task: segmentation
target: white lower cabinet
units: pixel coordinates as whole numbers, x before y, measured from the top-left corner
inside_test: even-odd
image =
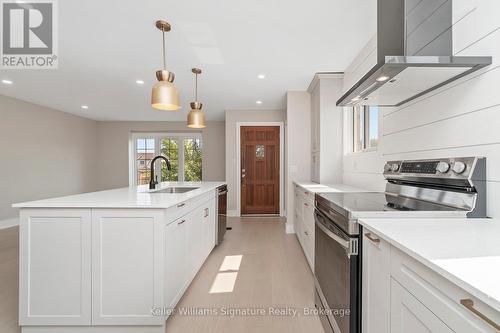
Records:
[[[295,223],[294,228],[309,265],[312,271],[314,271],[314,198],[314,194],[305,190],[302,188],[296,185],[295,190],[295,205],[294,212],[295,216],[294,223]]]
[[[188,253],[188,243],[187,232],[189,220],[188,221],[188,216],[184,216],[166,226],[165,229],[165,306],[170,309],[174,308],[188,284],[188,263],[187,259]]]
[[[397,248],[386,242],[370,231],[364,230],[362,244],[363,253],[362,260],[362,332],[367,333],[389,332],[394,333],[492,333],[499,331],[492,326],[500,322],[500,313],[428,267]]]
[[[163,318],[159,316],[152,316],[152,309],[162,307],[163,303],[162,263],[163,257],[163,227],[165,218],[163,210],[126,210],[98,209],[92,211],[92,234],[93,238],[92,265],[93,288],[92,297],[92,324],[97,325],[155,325],[162,324]]]
[[[391,313],[390,333],[452,333],[453,331],[431,311],[396,281],[391,278]]]
[[[362,333],[374,333],[389,332],[390,302],[390,244],[381,239],[375,234],[368,232],[363,232],[362,249]]]
[[[168,224],[165,228],[165,306],[170,309],[174,308],[192,280],[203,264],[215,245],[215,225],[216,221],[215,210],[215,198],[211,198],[195,208],[190,212],[172,223]]]
[[[19,321],[20,325],[91,325],[91,209],[22,209],[20,215],[20,280]]]
[[[122,326],[128,332],[164,332],[165,318],[163,308],[174,308],[215,245],[215,191],[167,209],[33,209],[23,208],[20,215],[20,312],[19,321],[23,331],[36,332],[65,332],[74,330],[88,332],[118,332]]]

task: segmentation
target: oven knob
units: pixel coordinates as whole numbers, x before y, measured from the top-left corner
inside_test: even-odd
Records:
[[[384,172],[388,172],[391,171],[391,165],[389,164],[385,164],[384,167]]]
[[[436,170],[440,173],[447,173],[449,171],[450,167],[449,163],[445,162],[439,162],[436,167]]]
[[[454,173],[459,174],[463,173],[466,169],[466,164],[464,162],[458,161],[454,163],[452,169]]]
[[[391,171],[396,172],[399,170],[399,164],[392,164],[391,167]]]

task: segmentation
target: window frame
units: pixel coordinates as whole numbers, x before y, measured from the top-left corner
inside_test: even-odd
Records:
[[[178,182],[183,182],[185,178],[184,139],[198,139],[201,141],[202,153],[202,161],[203,159],[203,140],[201,132],[132,132],[129,139],[129,186],[139,186],[137,183],[137,178],[136,145],[137,139],[155,139],[155,156],[161,155],[161,141],[164,139],[178,139],[178,157],[179,161],[178,172]],[[159,170],[162,162],[159,160],[155,162],[155,170]],[[202,162],[202,168],[203,166],[203,160]]]
[[[377,127],[377,143],[374,147],[370,145],[370,106],[364,105],[353,107],[346,107],[344,110],[344,127],[345,138],[344,155],[357,154],[379,150],[378,149],[380,142],[380,109],[378,106]],[[360,132],[362,132],[361,150],[354,150],[357,138],[354,136],[356,135],[355,124],[356,110],[359,110],[363,117],[360,127]]]

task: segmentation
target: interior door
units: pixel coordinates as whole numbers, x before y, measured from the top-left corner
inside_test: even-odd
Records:
[[[241,214],[279,214],[279,207],[280,195],[279,191],[280,169],[280,128],[276,126],[249,126],[241,128]]]

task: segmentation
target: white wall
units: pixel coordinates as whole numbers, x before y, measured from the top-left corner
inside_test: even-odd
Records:
[[[95,190],[96,186],[97,156],[96,152],[97,142],[97,123],[94,121],[0,95],[0,221],[4,221],[17,218],[18,213],[17,209],[10,208],[12,203],[28,201],[91,191]]]
[[[459,156],[487,156],[488,200],[488,216],[500,217],[500,133],[500,95],[498,90],[500,79],[500,22],[497,17],[500,10],[500,2],[493,0],[454,0],[453,5],[453,21],[454,55],[459,56],[493,56],[493,65],[400,107],[382,110],[380,129],[380,145],[376,152],[353,154],[344,157],[344,183],[356,186],[383,191],[384,181],[382,174],[383,161],[395,159],[432,158]]]
[[[225,125],[226,133],[225,140],[226,138],[226,166],[225,170],[229,193],[228,194],[228,214],[232,214],[234,215],[237,209],[237,199],[236,186],[237,178],[236,163],[237,150],[240,147],[236,147],[236,122],[285,122],[286,119],[285,110],[226,110],[226,121]]]
[[[129,186],[129,139],[132,132],[179,132],[183,133],[192,132],[202,133],[203,147],[202,173],[204,181],[208,181],[225,180],[225,122],[207,122],[207,128],[200,130],[191,130],[187,128],[185,122],[121,122],[107,121],[109,122],[98,122],[98,139],[99,145],[97,149],[98,162],[98,188],[101,190]]]
[[[286,128],[286,169],[287,195],[286,208],[290,207],[287,213],[287,232],[293,232],[294,218],[293,210],[294,204],[294,190],[293,181],[310,181],[311,177],[311,94],[305,91],[287,91]]]

